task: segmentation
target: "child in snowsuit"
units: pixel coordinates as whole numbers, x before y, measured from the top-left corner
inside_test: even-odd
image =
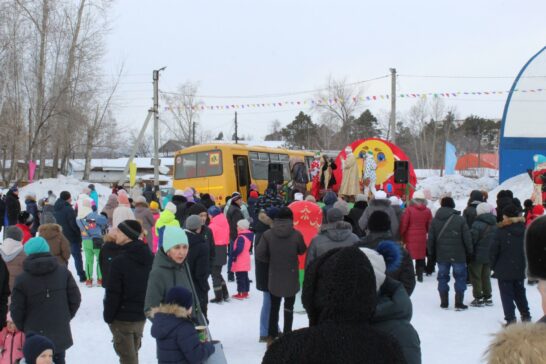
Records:
[[[241,300],[249,297],[249,280],[248,273],[250,270],[250,252],[251,242],[253,241],[254,235],[249,229],[250,225],[249,221],[245,219],[237,221],[237,227],[238,235],[234,243],[234,247],[230,256],[232,263],[231,271],[235,273],[236,277],[238,293],[232,296],[233,298]]]
[[[25,341],[25,337],[24,333],[18,330],[13,322],[9,313],[8,312],[6,321],[8,325],[0,331],[0,364],[13,364],[18,363],[19,360],[23,358],[23,346]]]
[[[192,306],[193,304],[192,293],[186,288],[179,286],[175,286],[168,291],[164,301],[159,307],[152,308],[151,312],[152,322],[151,335],[156,339],[158,363],[202,363],[216,350],[211,342],[201,342],[198,334],[191,319]]]

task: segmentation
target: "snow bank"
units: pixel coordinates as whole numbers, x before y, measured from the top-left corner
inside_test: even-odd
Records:
[[[531,198],[533,190],[533,186],[532,181],[527,173],[524,173],[513,177],[507,180],[500,185],[490,191],[488,201],[491,204],[496,205],[496,196],[500,190],[510,190],[513,192],[514,196],[518,198],[523,205],[524,200]]]
[[[419,181],[417,185],[418,189],[424,189],[430,191],[431,200],[437,200],[444,196],[450,196],[455,200],[468,199],[471,190],[484,190],[489,191],[497,186],[498,182],[496,179],[488,177],[484,177],[477,179],[469,178],[459,175],[451,175],[447,176],[431,176]]]
[[[35,193],[37,199],[46,198],[49,190],[53,191],[58,198],[62,191],[69,191],[71,194],[74,201],[77,197],[89,184],[89,182],[79,180],[72,177],[59,176],[58,178],[41,179],[21,188],[19,193],[20,201],[24,204],[24,196],[30,192]],[[104,185],[94,183],[97,192],[99,196],[99,211],[106,204],[108,196],[111,194],[111,189]]]

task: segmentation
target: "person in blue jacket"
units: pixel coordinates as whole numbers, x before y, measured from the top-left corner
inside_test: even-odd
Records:
[[[94,184],[89,184],[88,187],[90,191],[89,195],[90,197],[94,202],[94,204],[98,210],[99,198],[99,197]]]
[[[168,363],[202,363],[210,357],[214,352],[215,348],[212,342],[204,342],[200,340],[199,335],[191,319],[191,315],[193,302],[192,293],[187,289],[181,286],[175,286],[168,291],[164,301],[159,307],[152,308],[151,312],[152,322],[151,335],[156,339],[157,349],[157,358],[159,364]]]

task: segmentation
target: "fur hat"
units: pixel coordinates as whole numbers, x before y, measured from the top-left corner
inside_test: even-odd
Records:
[[[335,207],[330,209],[327,212],[327,222],[329,223],[333,223],[341,221],[343,221],[343,216],[344,216],[340,209],[339,209]]]
[[[446,196],[441,199],[441,207],[453,208],[454,210],[455,206],[455,203],[452,197]]]
[[[244,230],[248,230],[250,228],[250,224],[248,220],[244,219],[242,219],[237,222],[237,227]]]
[[[44,336],[39,335],[33,332],[26,333],[25,341],[23,347],[23,352],[26,363],[31,364],[35,364],[38,357],[45,351],[50,349],[55,353],[55,345],[51,340]]]
[[[546,356],[546,345],[544,345],[546,338],[546,325],[542,323],[530,324],[524,323],[510,325],[497,333],[488,348],[485,354],[487,363],[492,364],[517,363],[524,363],[528,364],[543,363]]]
[[[368,229],[371,231],[388,231],[391,227],[391,223],[389,215],[383,211],[379,210],[375,210],[370,216],[368,220]]]
[[[313,261],[306,267],[302,295],[302,302],[307,312],[309,320],[309,326],[314,326],[326,320],[342,320],[348,322],[367,322],[372,318],[377,303],[376,280],[373,267],[370,261],[362,251],[355,247],[333,249],[323,254]]]
[[[193,299],[191,291],[181,286],[175,286],[168,291],[164,301],[165,304],[174,304],[187,309],[191,308],[193,304]]]
[[[282,219],[293,220],[293,212],[287,207],[282,207],[278,210],[277,217],[276,215],[275,219]]]
[[[179,227],[173,226],[166,226],[163,235],[163,249],[166,253],[172,248],[177,245],[188,245],[188,239],[186,234],[184,230]]]
[[[517,206],[513,204],[509,204],[502,209],[502,215],[506,216],[507,217],[518,217],[520,212],[520,211]]]
[[[385,191],[379,190],[374,193],[374,198],[378,200],[383,199],[387,199],[387,195]]]
[[[6,239],[12,239],[16,241],[22,241],[23,237],[23,233],[21,229],[18,227],[14,225],[12,226],[8,226],[6,229]]]
[[[117,227],[119,230],[129,238],[134,241],[138,240],[142,232],[142,227],[140,223],[138,221],[134,220],[123,220]]]
[[[214,205],[214,206],[209,207],[209,209],[207,211],[210,216],[214,217],[222,213],[222,210],[218,207]]]
[[[334,203],[333,207],[336,208],[341,211],[341,212],[343,216],[347,216],[349,213],[349,206],[347,202],[343,200],[338,200],[338,201]]]
[[[29,239],[24,245],[24,252],[28,255],[42,253],[46,253],[50,252],[50,248],[46,240],[41,237],[36,237]]]
[[[188,216],[185,222],[185,227],[187,230],[194,231],[198,230],[203,224],[201,218],[197,215],[192,215]]]
[[[481,202],[483,203],[478,204],[476,208],[476,211],[477,215],[481,215],[487,213],[491,213],[492,210],[493,212],[493,207],[489,204],[485,202]]]
[[[168,202],[165,207],[165,210],[172,212],[174,214],[176,214],[177,210],[177,208],[175,204],[171,202]]]
[[[529,276],[543,280],[546,280],[546,239],[544,238],[546,235],[546,216],[542,216],[537,218],[531,223],[527,229],[525,237],[525,247],[528,266],[528,270]]]
[[[61,200],[68,201],[71,197],[71,196],[70,192],[66,191],[62,191],[59,196]]]

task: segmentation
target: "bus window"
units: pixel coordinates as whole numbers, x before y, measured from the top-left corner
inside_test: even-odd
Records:
[[[199,177],[216,176],[222,174],[222,156],[220,150],[215,150],[203,152],[178,155],[175,160],[175,179],[182,179]]]
[[[267,153],[258,153],[259,159],[260,160],[270,161],[269,160],[269,154]]]
[[[251,168],[252,178],[256,180],[267,180],[268,178],[268,169],[269,161],[256,160],[254,159],[252,160],[251,161]]]
[[[278,162],[279,160],[279,154],[270,154],[270,160],[273,162]]]
[[[288,163],[289,161],[289,155],[285,154],[281,154],[279,155],[280,157],[280,161],[283,162],[284,162]]]

